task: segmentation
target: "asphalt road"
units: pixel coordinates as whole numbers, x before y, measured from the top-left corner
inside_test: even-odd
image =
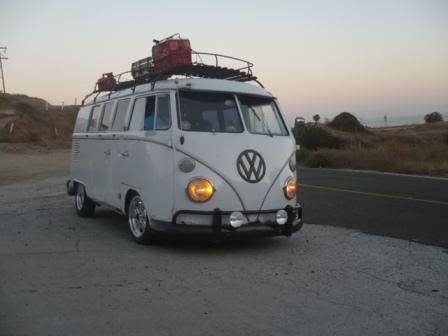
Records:
[[[289,239],[284,237],[219,244],[204,244],[181,242],[149,246],[136,245],[129,236],[125,219],[107,210],[99,210],[95,218],[87,219],[77,217],[72,205],[73,200],[64,193],[64,177],[31,183],[0,186],[0,335],[279,335],[448,335],[448,254],[446,249],[403,240],[361,233],[353,216],[362,215],[369,209],[363,202],[397,202],[393,199],[361,200],[346,192],[324,190],[304,185],[307,222],[336,225],[336,213],[332,218],[326,210],[332,208],[351,215],[346,216],[357,230],[322,225],[306,224],[300,232]],[[316,185],[328,179],[304,170],[302,176],[307,183]],[[327,182],[328,187],[341,188],[339,181]],[[396,214],[392,205],[388,205],[392,217]],[[372,185],[371,192],[384,192]],[[358,185],[341,185],[353,189]]]
[[[349,228],[369,233],[405,239],[448,248],[448,178],[438,178],[369,172],[361,172],[340,170],[300,168],[299,173],[299,178],[302,201],[305,213],[305,222]]]

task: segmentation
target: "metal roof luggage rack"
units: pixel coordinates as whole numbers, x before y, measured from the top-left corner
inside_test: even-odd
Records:
[[[94,95],[93,103],[101,93],[105,93],[109,95],[114,92],[130,88],[134,88],[139,85],[151,82],[154,86],[157,81],[169,79],[174,76],[178,77],[193,78],[209,78],[229,80],[243,82],[254,81],[263,86],[253,74],[252,69],[254,65],[248,61],[230,56],[213,53],[199,52],[190,49],[190,45],[188,40],[180,39],[180,35],[176,34],[160,41],[154,40],[156,44],[153,48],[153,57],[147,57],[132,63],[131,71],[127,71],[114,76],[110,73],[104,74],[95,85],[94,90],[83,99],[82,104],[90,97]],[[179,59],[161,59],[159,55],[154,53],[154,49],[158,50],[163,48],[163,43],[179,43],[174,47],[179,48],[178,54],[175,52],[170,56],[179,57]],[[122,79],[130,74],[132,79],[124,80]],[[158,66],[164,61],[166,66],[162,67]],[[116,79],[114,85],[111,85],[112,79]],[[106,80],[108,85],[104,85]],[[191,51],[191,59],[189,54]],[[188,55],[185,54],[187,50]]]
[[[253,75],[252,71],[253,63],[244,60],[229,56],[217,54],[192,51],[192,55],[195,59],[191,65],[184,65],[173,68],[167,71],[159,72],[153,71],[151,66],[152,62],[152,57],[145,58],[134,63],[131,71],[134,78],[133,80],[118,82],[115,88],[116,91],[132,87],[139,84],[156,82],[160,80],[168,79],[173,76],[184,76],[188,78],[210,78],[232,80],[243,82],[252,81],[256,81],[257,77]],[[235,61],[240,63],[239,67],[233,68],[227,67],[219,65],[224,61]],[[204,56],[211,57],[215,60],[213,65],[206,64],[203,60]]]

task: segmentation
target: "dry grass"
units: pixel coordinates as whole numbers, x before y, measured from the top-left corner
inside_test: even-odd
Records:
[[[326,129],[341,140],[342,145],[340,149],[328,149],[324,148],[308,152],[304,156],[303,163],[308,166],[315,167],[347,168],[372,170],[413,174],[440,175],[448,176],[448,123],[433,124],[396,128],[370,129],[369,134],[354,134]]]
[[[47,104],[43,99],[29,97],[24,95],[14,95],[0,93],[0,143],[3,147],[7,144],[29,144],[38,145],[42,147],[57,148],[70,148],[73,126],[79,106],[65,106],[63,113],[60,106],[48,105],[48,110],[45,109]],[[10,132],[11,128],[14,131]]]

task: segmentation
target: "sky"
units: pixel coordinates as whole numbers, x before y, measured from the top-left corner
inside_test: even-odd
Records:
[[[254,72],[268,90],[278,98],[289,119],[299,115],[309,119],[316,113],[323,119],[330,118],[343,111],[349,111],[363,119],[399,116],[422,115],[437,110],[448,116],[448,0],[302,1],[176,1],[99,1],[95,0],[59,1],[42,0],[38,1],[0,0],[0,46],[8,46],[4,65],[7,93],[21,93],[46,99],[53,104],[72,104],[92,90],[96,80],[102,73],[111,71],[117,73],[129,70],[131,62],[150,55],[153,40],[177,33],[190,39],[193,50],[219,53],[247,59],[255,64]]]

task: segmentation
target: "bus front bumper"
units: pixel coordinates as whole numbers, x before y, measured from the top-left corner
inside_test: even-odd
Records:
[[[286,223],[282,225],[276,223],[275,219],[269,220],[269,216],[274,217],[279,209],[272,210],[250,211],[239,211],[248,218],[256,218],[255,220],[249,221],[238,228],[234,228],[230,224],[228,219],[232,211],[222,211],[218,209],[211,211],[180,210],[175,213],[171,222],[152,220],[151,227],[157,234],[164,235],[180,235],[197,236],[213,238],[239,237],[246,236],[251,237],[272,236],[276,236],[280,235],[289,236],[298,231],[303,226],[302,210],[301,205],[293,207],[288,205],[285,209],[288,215]],[[196,225],[191,223],[186,223],[180,219],[186,215],[191,217],[200,216],[204,216],[209,219],[209,223]],[[268,218],[267,220],[260,220],[261,217]]]

